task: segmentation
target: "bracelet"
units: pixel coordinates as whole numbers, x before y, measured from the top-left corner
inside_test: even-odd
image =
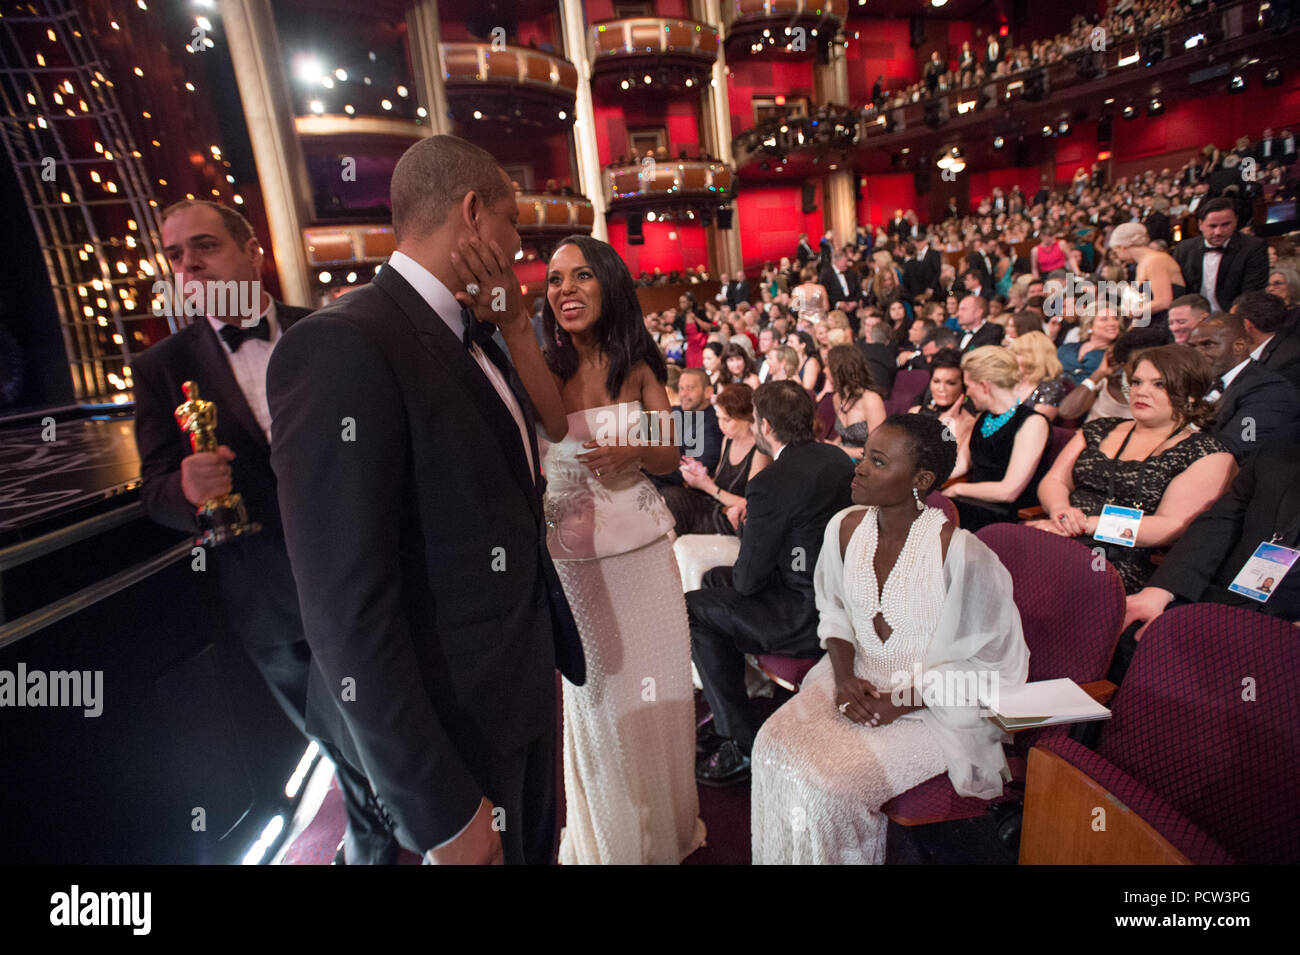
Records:
[[[1082,386],[1094,393],[1096,393],[1098,389],[1098,385],[1089,378],[1085,378],[1082,382]]]
[[[715,486],[715,490],[712,495],[720,504],[720,495],[722,492],[721,488]]]

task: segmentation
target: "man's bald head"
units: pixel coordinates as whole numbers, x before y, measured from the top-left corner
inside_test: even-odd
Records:
[[[1217,313],[1201,322],[1191,332],[1187,345],[1202,353],[1210,362],[1214,375],[1221,376],[1246,359],[1251,349],[1251,344],[1242,320],[1238,315],[1227,313]]]

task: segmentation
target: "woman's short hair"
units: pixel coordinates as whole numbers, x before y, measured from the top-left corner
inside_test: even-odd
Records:
[[[874,383],[870,368],[862,351],[850,344],[838,344],[828,350],[827,357],[827,365],[834,383],[835,391],[842,403],[847,405],[857,401],[865,391],[874,388]]]
[[[853,340],[851,329],[844,327],[833,327],[828,329],[827,334],[827,343],[832,346],[845,345],[850,345]]]
[[[893,427],[904,433],[914,472],[929,471],[934,474],[934,481],[922,492],[926,494],[942,486],[954,470],[957,459],[957,443],[947,426],[935,418],[924,415],[899,413],[890,415],[881,423],[880,428]]]
[[[486,206],[492,207],[511,196],[511,187],[496,159],[484,149],[458,137],[447,135],[435,135],[417,142],[404,152],[395,166],[390,185],[392,219],[397,240],[428,235],[443,225],[452,209],[471,191],[477,192]]]
[[[827,327],[832,329],[837,328],[851,328],[851,324],[846,313],[836,308],[828,313],[825,323]]]
[[[1040,382],[1054,379],[1061,375],[1063,368],[1052,341],[1041,330],[1033,330],[1017,336],[1009,345],[1012,352],[1023,364],[1026,375],[1033,381]]]
[[[804,346],[804,352],[805,356],[817,356],[817,344],[811,334],[802,330],[795,330],[790,337],[797,337]]]
[[[961,361],[962,372],[977,381],[983,381],[998,387],[1012,389],[1020,380],[1019,367],[1015,357],[1008,349],[997,344],[976,348],[964,354]]]
[[[936,368],[948,368],[961,370],[962,366],[962,354],[956,347],[945,347],[936,351],[929,361],[929,369],[932,373]]]
[[[601,297],[601,311],[594,327],[594,333],[609,361],[605,387],[610,397],[617,397],[628,376],[637,364],[644,362],[660,384],[666,380],[666,359],[645,326],[633,279],[621,256],[609,244],[585,235],[576,234],[564,238],[557,247],[576,245],[599,283]],[[544,353],[549,369],[564,381],[571,379],[578,370],[579,356],[569,334],[560,327],[548,297],[543,308]]]
[[[1121,248],[1146,246],[1152,241],[1144,224],[1136,222],[1127,222],[1116,227],[1112,232],[1108,241],[1108,248],[1114,249]]]
[[[1017,336],[1022,336],[1034,332],[1042,332],[1043,318],[1039,313],[1027,310],[1017,311],[1012,315],[1010,324],[1015,328]]]
[[[1145,349],[1132,355],[1125,368],[1131,381],[1140,362],[1149,362],[1156,367],[1162,379],[1176,419],[1180,425],[1192,424],[1204,430],[1214,421],[1216,413],[1214,405],[1204,400],[1216,381],[1209,359],[1198,350],[1177,344],[1169,344]]]
[[[796,380],[767,381],[754,391],[753,402],[755,417],[769,423],[777,440],[786,445],[811,441],[815,439],[814,428],[815,409],[811,396]]]
[[[1268,275],[1281,274],[1284,283],[1287,287],[1289,296],[1293,304],[1300,302],[1300,273],[1294,269],[1283,265],[1279,265],[1270,269]]]
[[[770,349],[768,354],[783,365],[786,375],[792,377],[797,374],[799,363],[798,353],[789,345],[779,345]]]
[[[742,378],[755,372],[754,364],[748,352],[737,343],[731,341],[722,350],[721,355],[725,371],[729,376],[730,372],[725,365],[732,357],[743,358],[744,366],[740,374]]]
[[[749,386],[742,383],[734,383],[724,387],[718,395],[715,403],[716,407],[720,408],[731,418],[748,422],[752,422],[754,417],[753,390]]]

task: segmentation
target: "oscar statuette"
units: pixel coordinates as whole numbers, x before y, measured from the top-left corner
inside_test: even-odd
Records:
[[[201,532],[195,543],[207,547],[214,547],[238,537],[254,534],[262,529],[260,523],[249,521],[241,496],[233,490],[227,494],[204,501],[196,512]],[[198,383],[191,380],[183,383],[182,388],[187,400],[175,409],[174,414],[180,428],[189,435],[192,449],[196,453],[217,451],[218,445],[215,435],[217,420],[217,408],[214,403],[200,398]]]

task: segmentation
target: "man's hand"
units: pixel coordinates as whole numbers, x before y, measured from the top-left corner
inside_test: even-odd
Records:
[[[1149,586],[1126,598],[1126,611],[1121,630],[1127,629],[1132,623],[1140,621],[1144,624],[1134,635],[1134,640],[1139,642],[1152,621],[1161,614],[1174,598],[1174,594],[1161,588]]]
[[[493,828],[493,804],[485,797],[481,800],[478,810],[464,831],[451,841],[438,848],[429,850],[427,856],[429,863],[437,865],[504,865],[504,859],[499,832]]]
[[[451,253],[452,264],[461,286],[478,285],[479,292],[474,297],[466,289],[454,293],[458,303],[472,311],[478,319],[500,326],[503,334],[512,328],[528,324],[528,316],[524,308],[521,287],[509,261],[494,239],[486,244],[475,238],[461,241],[459,250]]]
[[[197,508],[207,501],[231,493],[232,489],[232,473],[228,462],[234,459],[236,455],[228,446],[222,445],[214,452],[199,452],[186,457],[181,461],[181,489],[185,499]]]

